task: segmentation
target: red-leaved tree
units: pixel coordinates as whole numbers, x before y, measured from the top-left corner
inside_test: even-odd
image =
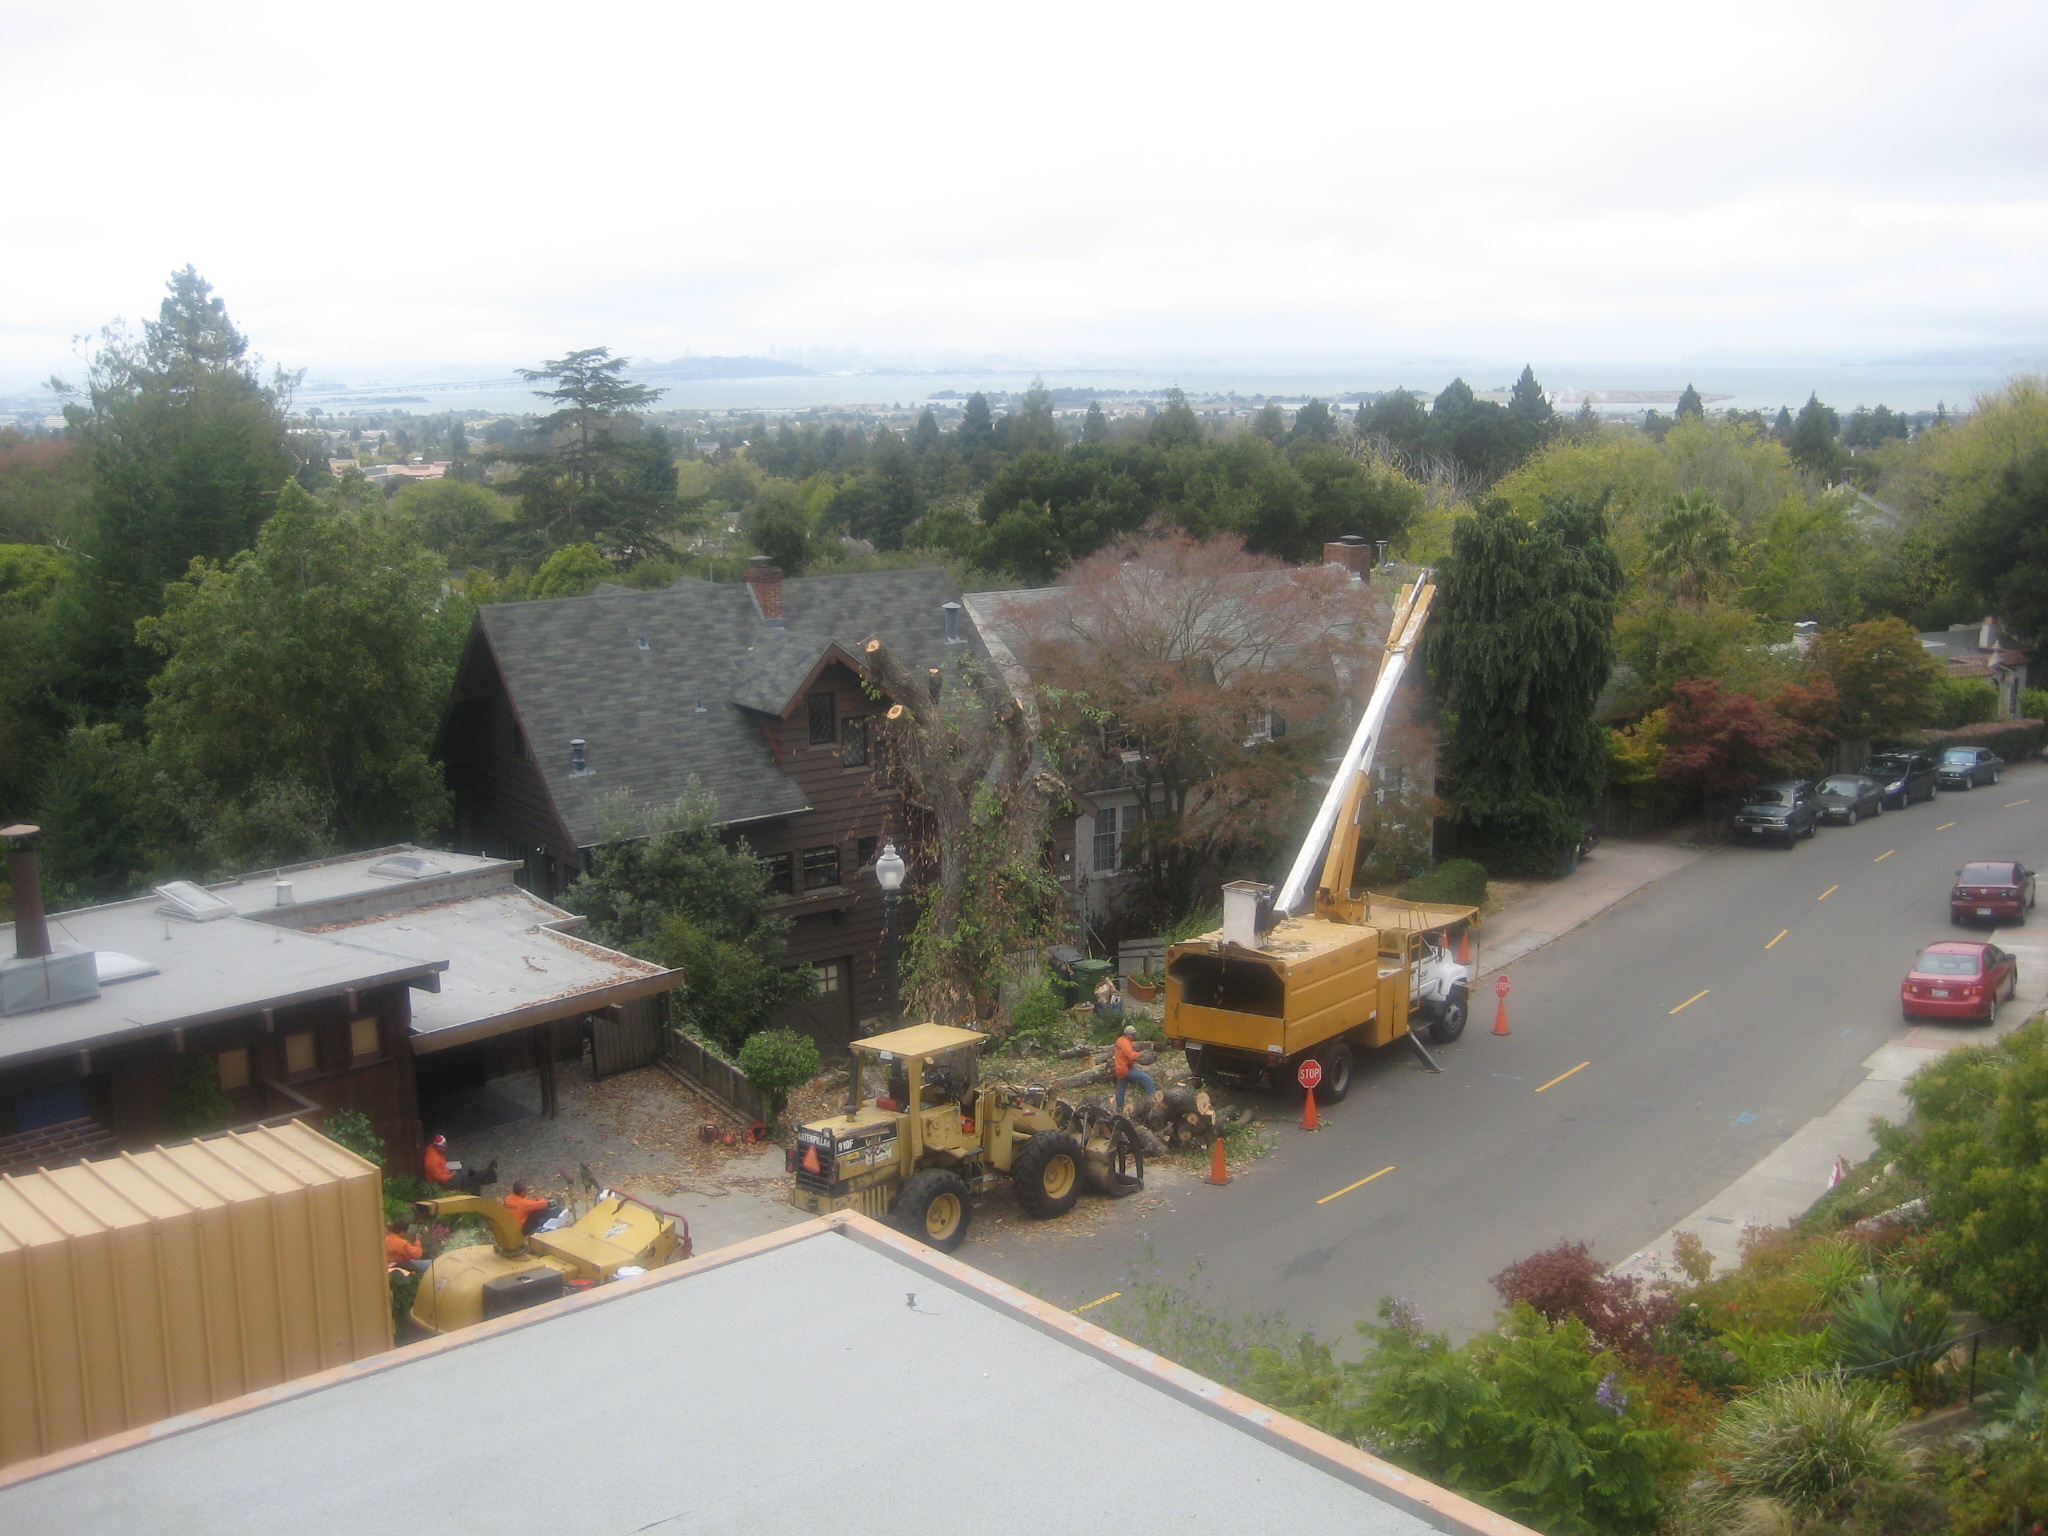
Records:
[[[1836,709],[1833,687],[1822,673],[1802,684],[1785,684],[1765,698],[1751,692],[1727,691],[1713,678],[1680,679],[1666,708],[1665,752],[1657,773],[1668,783],[1696,792],[1704,805],[1729,798],[1762,778],[1804,776],[1819,768],[1818,749]]]

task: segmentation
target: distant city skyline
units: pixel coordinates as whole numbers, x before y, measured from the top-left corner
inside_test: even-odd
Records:
[[[369,3],[342,16],[207,1],[179,10],[113,1],[0,16],[0,117],[19,146],[0,320],[0,396],[81,371],[70,338],[152,315],[169,271],[194,263],[268,361],[342,383],[435,370],[499,370],[596,343],[658,362],[693,352],[988,367],[1323,369],[1401,359],[1521,358],[1557,369],[1685,366],[1960,362],[1989,381],[2048,352],[2048,131],[2037,88],[2048,62],[2048,11],[2014,4],[1732,4],[1702,12],[1302,5],[1273,17],[1146,4],[1106,8],[1049,0],[1024,17],[901,5],[756,13],[629,5],[583,19],[519,3],[483,14]]]

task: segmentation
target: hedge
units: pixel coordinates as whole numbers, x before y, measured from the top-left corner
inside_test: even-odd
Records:
[[[2048,734],[2048,722],[2036,719],[1990,721],[1946,730],[1926,730],[1914,734],[1911,744],[1923,751],[1936,752],[1951,746],[1987,747],[2008,762],[2017,762],[2033,756],[2042,748],[2044,734]]]
[[[1475,906],[1483,905],[1486,899],[1487,869],[1472,859],[1452,859],[1404,885],[1399,893],[1407,900]]]

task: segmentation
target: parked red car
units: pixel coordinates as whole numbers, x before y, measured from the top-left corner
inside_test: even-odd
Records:
[[[2024,923],[2025,913],[2035,905],[2035,873],[2015,860],[1974,861],[1960,870],[1950,896],[1951,921],[1959,925],[1974,920],[2007,920]]]
[[[2013,996],[2017,988],[2017,963],[2012,955],[1989,943],[1953,940],[1934,943],[1921,952],[1901,987],[1901,1013],[1908,1022],[1921,1018],[1959,1018],[1991,1023],[1999,1003]]]

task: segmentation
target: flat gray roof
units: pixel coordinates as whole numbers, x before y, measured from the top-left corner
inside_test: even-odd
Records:
[[[0,1060],[22,1061],[62,1054],[144,1034],[244,1015],[302,1000],[399,981],[423,981],[446,968],[446,961],[390,949],[346,936],[319,938],[234,915],[200,923],[156,914],[162,898],[152,896],[50,916],[52,941],[125,954],[157,968],[157,973],[103,985],[98,998],[15,1015],[0,1022]],[[0,952],[13,952],[13,924],[0,925]]]
[[[515,885],[506,884],[468,897],[307,932],[320,937],[347,938],[392,951],[442,959],[449,965],[438,993],[413,998],[412,1027],[417,1051],[431,1051],[679,986],[681,975],[560,931],[559,925],[581,922]]]
[[[1003,1286],[859,1220],[833,1218],[562,1303],[344,1369],[163,1425],[122,1450],[62,1453],[38,1476],[0,1470],[0,1528],[357,1536],[376,1529],[534,1531],[556,1536],[776,1532],[893,1533],[929,1521],[1073,1531],[1303,1530],[1414,1536],[1434,1529],[1505,1536],[1522,1529]]]

